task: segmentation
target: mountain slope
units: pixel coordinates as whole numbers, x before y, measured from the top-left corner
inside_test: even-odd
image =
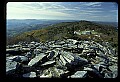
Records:
[[[7,25],[7,37],[11,37],[17,35],[17,34],[21,34],[21,33],[29,31],[36,30],[40,29],[44,27],[44,28],[48,26],[62,22],[71,21],[76,21],[74,20],[55,20],[41,19],[9,19],[5,22],[7,22],[6,27]]]
[[[57,39],[61,40],[67,38],[72,38],[82,40],[94,40],[99,42],[103,41],[110,42],[115,48],[118,44],[118,33],[116,28],[112,26],[108,25],[103,25],[96,23],[88,21],[86,21],[82,20],[84,21],[74,22],[64,22],[52,25],[45,28],[43,28],[39,30],[35,30],[28,32],[23,33],[7,40],[7,44],[11,44],[12,42],[12,44],[17,43],[20,41],[38,41],[43,42],[53,40],[59,40]],[[84,34],[86,35],[82,34],[83,35],[74,34],[74,32],[78,32],[79,33],[83,31],[93,31],[98,34],[93,34],[95,33],[88,35],[90,34]]]

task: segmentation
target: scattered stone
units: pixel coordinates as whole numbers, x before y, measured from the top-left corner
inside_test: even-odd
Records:
[[[31,72],[29,73],[23,74],[23,77],[28,78],[35,78],[36,76],[36,72]]]
[[[39,43],[34,41],[29,43],[25,42],[19,42],[18,44],[10,45],[6,46],[6,75],[15,76],[19,77],[19,76],[31,78],[39,77],[42,78],[59,78],[63,77],[70,78],[116,78],[118,75],[118,65],[117,67],[118,59],[118,54],[116,50],[107,42],[98,43],[94,41],[79,41],[72,39],[68,39],[61,41],[62,40],[54,41],[48,41],[44,43]]]
[[[87,71],[77,71],[75,74],[70,76],[72,78],[85,78],[87,74]]]
[[[6,61],[6,74],[13,74],[15,71],[19,66],[19,64],[18,63],[14,61],[8,61],[10,60]]]

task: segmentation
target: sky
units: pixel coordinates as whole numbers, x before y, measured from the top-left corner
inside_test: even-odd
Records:
[[[118,22],[118,4],[114,2],[9,2],[7,3],[6,14],[7,12],[6,17],[8,19],[44,19],[61,20],[82,20],[95,21],[99,21],[114,22]]]

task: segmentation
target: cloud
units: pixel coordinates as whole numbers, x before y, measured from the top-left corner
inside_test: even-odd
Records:
[[[10,18],[15,16],[15,18],[25,17],[29,17],[32,18],[30,17],[35,18],[33,17],[37,18],[41,18],[48,17],[49,18],[54,17],[52,18],[57,17],[70,17],[71,15],[67,13],[65,13],[58,11],[53,10],[45,8],[40,9],[38,8],[37,8],[33,7],[35,8],[31,7],[34,5],[30,3],[29,4],[27,3],[27,7],[22,7],[26,5],[26,4],[22,4],[20,8],[20,4],[18,8],[18,6],[16,7],[17,6],[11,7],[10,5],[12,4],[10,4],[8,8],[7,6],[7,17]]]
[[[78,14],[81,15],[91,15],[89,16],[93,15],[96,15],[103,12],[104,11],[92,10],[80,10]]]
[[[101,5],[102,4],[99,4],[95,5],[91,5],[94,7],[100,7]]]
[[[95,16],[91,16],[91,18],[107,18],[111,16],[107,15],[103,16],[97,15]]]
[[[39,10],[60,10],[58,11],[63,10],[76,10],[76,8],[73,9],[73,8],[66,7],[60,4],[62,3],[59,2],[41,2],[37,3],[23,4],[25,5],[29,8],[33,8]]]
[[[8,2],[7,7],[7,17],[10,18],[31,18],[40,19],[44,18],[49,19],[71,19],[69,20],[74,19],[72,20],[79,19],[86,19],[90,20],[95,19],[95,20],[99,19],[103,20],[101,19],[105,20],[104,18],[108,16],[112,18],[117,17],[116,15],[119,15],[115,12],[119,11],[115,8],[117,7],[112,8],[114,7],[108,8],[112,5],[106,3],[105,2],[103,6],[103,2],[67,2],[69,3],[65,2]]]
[[[117,10],[111,10],[108,12],[114,12],[115,13],[119,11]]]
[[[25,18],[25,16],[29,17],[28,16],[30,17],[30,15],[35,17],[36,18],[37,16],[42,18],[43,17],[51,17],[49,16],[54,17],[54,16],[57,17],[63,17],[68,18],[68,17],[72,18],[73,16],[73,18],[79,16],[84,15],[82,16],[89,15],[95,15],[93,14],[97,12],[101,12],[103,11],[93,10],[88,9],[90,10],[85,10],[81,9],[80,11],[80,7],[77,5],[71,8],[69,7],[67,7],[58,2],[23,2],[25,3],[19,2],[21,3],[16,3],[18,4],[14,3],[8,4],[9,7],[6,8],[8,8],[7,13],[15,14],[16,16],[20,17],[21,14],[22,18],[24,16]],[[93,5],[93,3],[90,4]],[[8,17],[10,17],[9,15]]]
[[[99,7],[100,7],[102,2],[80,2],[81,5],[86,6]]]
[[[102,10],[104,8],[98,7],[100,8],[96,7],[91,7],[93,8],[89,7],[85,9],[92,10]]]
[[[88,12],[95,13],[100,12],[98,13],[103,12],[103,11],[92,10],[90,11],[85,11]]]

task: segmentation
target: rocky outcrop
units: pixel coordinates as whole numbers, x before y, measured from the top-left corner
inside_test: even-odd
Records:
[[[66,39],[68,40],[58,41],[52,41],[44,43],[32,42],[31,43],[19,42],[18,44],[14,45],[8,45],[6,51],[6,75],[9,76],[15,77],[34,78],[64,78],[62,77],[69,78],[116,78],[118,75],[118,57],[117,53],[114,48],[112,48],[108,42],[96,43],[98,42],[90,41],[79,41],[71,39]]]

